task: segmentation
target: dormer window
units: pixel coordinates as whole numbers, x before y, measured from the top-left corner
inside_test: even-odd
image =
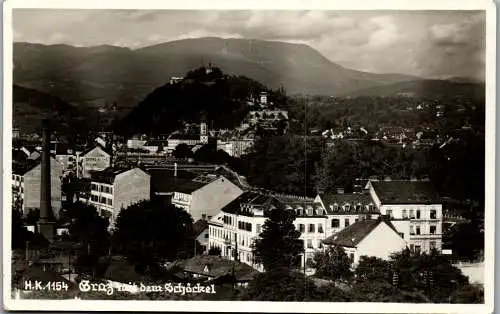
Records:
[[[345,206],[344,204],[344,211],[347,211],[345,212],[350,211],[350,204],[346,204]]]
[[[361,210],[361,204],[357,204],[359,205],[356,205],[355,210],[356,208],[356,212],[362,211]]]
[[[337,211],[339,210],[339,205],[335,203],[334,206],[334,210]]]

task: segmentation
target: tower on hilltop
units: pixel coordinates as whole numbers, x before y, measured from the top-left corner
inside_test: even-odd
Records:
[[[207,126],[206,122],[202,121],[200,125],[200,142],[204,144],[208,143],[208,135]]]

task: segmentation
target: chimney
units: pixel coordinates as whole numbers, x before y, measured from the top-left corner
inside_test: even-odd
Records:
[[[40,217],[38,223],[38,232],[48,240],[52,242],[54,235],[54,222],[52,221],[53,215],[51,205],[51,182],[50,159],[50,133],[48,120],[44,119],[42,122],[42,145],[41,168],[40,197]]]
[[[174,177],[177,177],[177,163],[174,163]]]

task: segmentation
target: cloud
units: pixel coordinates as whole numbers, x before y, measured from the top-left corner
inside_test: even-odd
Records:
[[[426,76],[435,75],[480,75],[484,72],[485,26],[485,14],[476,12],[461,12],[401,11],[394,12],[364,11],[237,11],[141,10],[91,10],[15,9],[13,19],[15,40],[50,44],[57,43],[66,43],[80,46],[110,44],[135,48],[174,40],[201,37],[246,38],[266,40],[276,40],[309,45],[334,62],[359,70],[368,70],[381,73],[394,72]]]

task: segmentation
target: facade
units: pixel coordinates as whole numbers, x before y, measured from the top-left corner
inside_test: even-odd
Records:
[[[205,219],[200,219],[194,223],[193,226],[194,234],[196,238],[196,240],[200,243],[202,250],[201,252],[197,252],[197,254],[201,253],[205,253],[208,252],[209,242],[209,234],[208,221]]]
[[[90,173],[93,171],[101,171],[111,166],[111,154],[107,152],[102,146],[97,146],[77,155],[77,162],[78,166],[77,171],[77,177],[90,178]]]
[[[110,218],[110,227],[113,227],[121,210],[125,209],[131,205],[150,199],[151,188],[150,185],[151,179],[148,173],[139,168],[126,169],[112,168],[111,167],[102,171],[92,173],[90,197],[89,203],[95,206],[101,215]]]
[[[185,210],[192,215],[194,221],[202,218],[215,216],[222,208],[244,192],[239,187],[223,176],[207,174],[198,176],[190,181],[175,187],[174,193],[172,199],[172,204]]]
[[[410,250],[425,252],[430,252],[433,248],[441,252],[442,244],[442,204],[439,196],[429,181],[378,181],[370,180],[367,185],[370,194],[381,214],[388,216],[392,223],[399,231],[404,233],[404,239],[408,242]]]
[[[401,251],[407,247],[407,243],[403,238],[401,233],[397,231],[391,222],[382,218],[376,219],[363,219],[345,228],[339,232],[329,237],[322,242],[326,245],[334,245],[342,247],[351,260],[353,266],[358,264],[361,256],[371,256],[387,260],[390,258],[391,254]]]
[[[346,251],[353,254],[353,261],[357,262],[362,255],[370,255],[385,258],[391,253],[408,247],[412,250],[428,252],[433,248],[441,251],[442,226],[442,206],[438,197],[427,182],[401,181],[369,181],[363,193],[346,194],[342,193],[321,193],[314,199],[309,199],[290,196],[272,195],[254,191],[245,192],[236,199],[221,209],[220,213],[209,221],[209,247],[219,247],[222,257],[231,258],[237,250],[239,260],[261,270],[262,265],[256,265],[253,260],[251,246],[260,233],[266,219],[264,212],[280,204],[289,210],[294,210],[296,214],[295,227],[301,233],[305,254],[302,258],[301,266],[308,269],[315,252],[323,248],[323,240],[340,235],[346,230],[353,230],[374,221],[378,223],[370,225],[374,230],[368,228],[370,236],[351,247],[345,246]],[[384,219],[383,225],[378,224]]]
[[[12,195],[13,199],[13,204],[22,204],[21,206],[23,214],[26,215],[31,211],[40,208],[40,201],[41,169],[41,163],[37,162],[29,165],[13,165],[12,178],[12,187],[13,191]],[[56,218],[58,218],[61,207],[62,192],[61,191],[61,180],[63,173],[63,167],[56,159],[51,158],[50,162],[51,182],[51,202],[52,210]]]
[[[323,247],[321,241],[325,238],[327,221],[326,212],[319,203],[315,203],[314,200],[296,197],[282,197],[262,194],[258,192],[246,192],[223,208],[220,213],[209,221],[209,247],[216,247],[220,249],[223,257],[230,259],[237,253],[239,261],[246,263],[259,270],[263,270],[262,266],[254,262],[252,251],[252,244],[258,237],[267,218],[264,213],[280,204],[289,210],[293,210],[298,214],[294,223],[297,230],[301,232],[300,240],[303,240],[305,253],[300,260],[302,267],[311,263],[315,250]]]
[[[186,134],[187,135],[177,134],[173,134],[175,135],[171,135],[168,139],[168,145],[167,147],[170,152],[175,150],[176,147],[181,144],[185,144],[189,146],[193,146],[199,144],[200,142],[200,136],[196,135],[192,135]]]

